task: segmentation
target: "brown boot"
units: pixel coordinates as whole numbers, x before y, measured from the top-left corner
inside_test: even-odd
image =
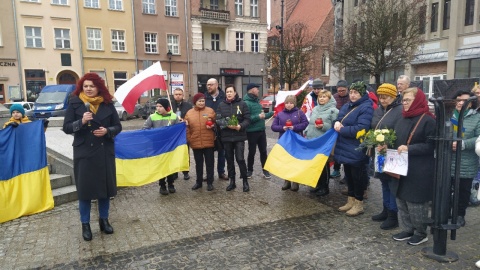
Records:
[[[345,212],[349,210],[353,207],[355,200],[355,198],[353,197],[348,197],[348,199],[347,203],[343,206],[337,209],[340,210],[338,211]]]
[[[291,182],[286,180],[285,181],[283,187],[282,185],[282,190],[287,190],[291,188]]]
[[[353,207],[348,211],[346,213],[347,216],[351,216],[351,217],[359,215],[364,213],[363,201],[360,201],[355,199]]]
[[[299,190],[299,184],[294,182],[292,182],[291,185],[291,191],[295,191],[295,192]]]

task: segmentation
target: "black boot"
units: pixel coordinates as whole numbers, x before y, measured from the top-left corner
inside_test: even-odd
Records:
[[[321,183],[320,183],[319,187],[320,187],[318,191],[315,194],[318,196],[325,196],[329,194],[329,179],[327,179],[327,180]]]
[[[91,241],[92,239],[92,234],[91,230],[90,225],[89,223],[82,223],[82,235],[84,240],[87,241]]]
[[[112,226],[109,223],[108,218],[102,219],[103,218],[99,218],[99,222],[100,230],[106,234],[113,234],[114,231]]]
[[[388,215],[387,209],[384,205],[382,212],[378,214],[371,217],[373,221],[385,221],[387,219]]]
[[[248,180],[249,179],[245,178],[243,180],[243,192],[249,192],[250,188],[249,190],[249,185]]]
[[[287,180],[285,180],[283,187],[282,185],[282,190],[287,190],[291,188],[291,182]]]
[[[398,219],[398,214],[396,211],[388,210],[388,216],[386,220],[381,224],[380,228],[384,230],[388,230],[396,228],[399,226]]]
[[[227,186],[226,191],[230,191],[236,188],[235,179],[230,179],[229,185]]]

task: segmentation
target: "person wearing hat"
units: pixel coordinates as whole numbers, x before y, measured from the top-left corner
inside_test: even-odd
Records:
[[[143,126],[143,129],[160,128],[158,127],[170,126],[180,122],[179,119],[175,113],[171,112],[171,108],[169,100],[163,98],[159,98],[156,102],[156,111],[148,117]],[[178,173],[175,173],[170,175],[163,179],[159,179],[160,191],[159,189],[160,194],[165,195],[177,192],[173,184],[176,177]],[[166,180],[168,183],[168,191],[166,185]]]
[[[265,123],[265,119],[269,119],[273,116],[274,112],[264,113],[259,97],[259,85],[250,82],[247,86],[247,92],[243,99],[249,108],[250,114],[250,124],[246,130],[247,134],[248,146],[247,171],[247,177],[251,178],[253,174],[253,168],[257,145],[260,153],[260,160],[262,168],[264,167],[267,157],[267,140]],[[263,170],[263,177],[267,179],[271,178],[270,172]]]
[[[375,130],[378,129],[394,129],[396,123],[402,116],[402,108],[401,97],[397,93],[396,87],[392,84],[384,83],[377,90],[377,94],[380,102],[380,106],[375,111],[372,119],[371,128]],[[390,189],[393,181],[399,181],[384,173],[378,173],[378,178],[381,182],[382,189],[383,207],[381,213],[372,216],[372,220],[382,222],[380,226],[381,229],[386,230],[392,229],[398,227],[398,210],[395,195]]]
[[[338,132],[338,136],[334,151],[334,158],[336,162],[343,164],[348,188],[348,200],[346,204],[338,209],[339,211],[346,212],[346,216],[356,216],[364,212],[363,204],[364,194],[368,177],[366,167],[368,163],[369,159],[365,152],[356,150],[360,144],[359,135],[362,131],[367,132],[370,128],[373,115],[373,111],[372,102],[368,96],[366,83],[359,81],[351,84],[349,92],[350,102],[346,103],[340,110],[333,129]]]
[[[25,114],[25,111],[22,105],[16,103],[11,106],[9,110],[11,115],[11,118],[4,124],[3,128],[5,128],[8,126],[17,127],[19,124],[31,122]]]
[[[337,94],[336,92],[333,96],[336,102],[336,107],[339,111],[343,105],[350,101],[348,93],[348,85],[347,81],[343,80],[339,80],[336,85],[337,89]],[[334,164],[334,170],[330,175],[330,177],[334,178],[339,177],[341,176],[340,172],[341,164],[340,164],[336,162]],[[347,181],[343,180],[339,183],[343,184]]]
[[[214,189],[213,185],[214,175],[214,148],[215,134],[214,129],[215,117],[216,115],[212,108],[205,106],[205,95],[202,93],[197,93],[192,100],[194,107],[187,112],[184,119],[187,125],[187,141],[193,150],[197,178],[195,184],[192,188],[192,190],[196,190],[202,187],[203,177],[203,166],[205,161],[207,180],[207,190],[210,191]]]
[[[313,80],[311,87],[312,87],[312,91],[308,94],[305,96],[301,109],[305,114],[308,120],[310,119],[310,116],[314,107],[318,105],[318,95],[320,91],[324,89],[324,85],[321,79],[317,78],[317,79]]]

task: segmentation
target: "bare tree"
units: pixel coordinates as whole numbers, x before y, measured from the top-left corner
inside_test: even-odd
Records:
[[[317,46],[312,35],[310,33],[306,24],[301,22],[287,26],[284,30],[283,36],[284,40],[283,53],[280,47],[280,32],[276,37],[271,37],[267,49],[267,55],[266,59],[270,62],[266,65],[269,69],[275,71],[270,73],[271,79],[273,81],[280,82],[280,60],[284,58],[284,66],[283,71],[284,82],[290,86],[295,83],[302,81],[305,77],[309,75],[310,60],[314,58]]]
[[[376,86],[380,85],[380,75],[388,70],[404,66],[412,60],[419,46],[423,43],[426,19],[425,0],[370,0],[363,3],[353,10],[351,14],[345,14],[349,19],[344,25],[343,37],[335,42],[331,49],[332,55],[332,63],[341,69],[369,74],[375,78]]]

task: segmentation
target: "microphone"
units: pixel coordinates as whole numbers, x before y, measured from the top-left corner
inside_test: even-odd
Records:
[[[88,102],[85,103],[85,107],[88,113],[89,111],[90,113],[90,103]],[[88,122],[88,126],[90,127],[91,126],[90,119]]]

